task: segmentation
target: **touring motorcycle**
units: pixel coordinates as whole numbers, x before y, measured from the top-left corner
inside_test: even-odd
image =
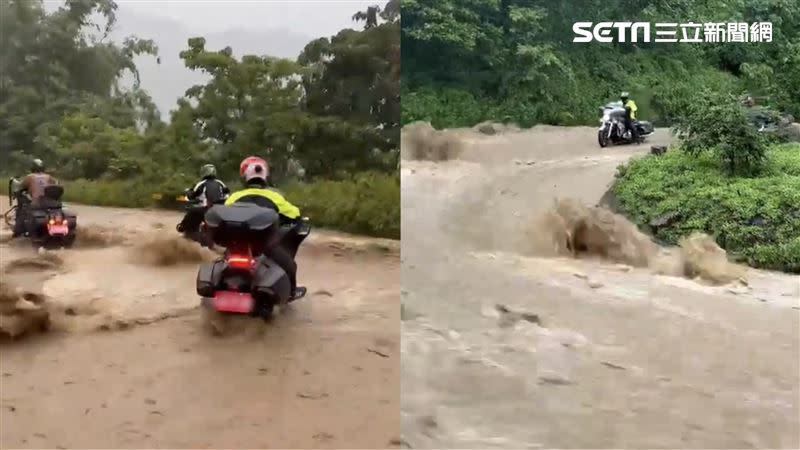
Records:
[[[205,224],[213,243],[225,248],[224,255],[215,261],[201,265],[197,274],[196,289],[203,306],[220,313],[246,315],[268,319],[272,314],[275,306],[282,306],[305,296],[306,289],[298,286],[293,297],[291,291],[291,284],[287,273],[276,263],[264,254],[264,249],[282,244],[294,258],[300,243],[311,233],[307,217],[294,224],[281,225],[278,213],[270,209],[248,204],[236,204],[231,206],[213,205],[205,215]]]
[[[598,129],[598,144],[603,148],[609,145],[617,145],[635,143],[630,131],[625,128],[625,115],[626,111],[621,102],[611,102],[600,108],[601,119],[600,120],[601,125]],[[637,128],[641,143],[654,132],[654,127],[649,121],[634,121],[633,125]]]
[[[61,200],[64,193],[64,186],[56,185],[47,186],[44,190],[44,196],[37,207],[33,207],[31,199],[27,192],[21,189],[21,181],[17,178],[11,178],[8,183],[9,201],[11,208],[4,213],[4,219],[7,225],[13,229],[15,225],[16,211],[20,209],[20,218],[25,221],[24,228],[24,236],[29,237],[35,246],[49,248],[70,247],[75,243],[77,224],[77,215],[66,210]]]

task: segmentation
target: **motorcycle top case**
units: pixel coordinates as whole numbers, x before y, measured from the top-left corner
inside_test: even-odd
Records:
[[[252,204],[242,203],[228,206],[222,205],[214,205],[206,212],[204,218],[214,243],[223,247],[228,247],[235,242],[265,242],[270,238],[277,228],[279,223],[279,217],[278,212]]]

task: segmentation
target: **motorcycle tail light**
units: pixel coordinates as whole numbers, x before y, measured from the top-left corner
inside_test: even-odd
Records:
[[[232,255],[227,258],[227,262],[230,267],[240,269],[250,269],[254,266],[255,262],[253,258],[245,256]]]

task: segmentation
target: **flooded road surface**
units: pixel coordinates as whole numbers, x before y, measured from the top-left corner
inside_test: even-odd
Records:
[[[611,185],[617,165],[649,151],[649,145],[599,149],[593,128],[537,127],[527,131],[486,136],[467,130],[450,131],[467,144],[459,159],[441,162],[403,160],[402,179],[402,430],[404,442],[414,448],[800,448],[800,279],[792,276],[747,269],[743,281],[715,285],[678,276],[660,275],[650,267],[634,267],[601,258],[587,259],[543,255],[532,242],[553,230],[537,230],[536,218],[553,209],[555,197],[573,199],[594,207]],[[650,142],[666,144],[670,136],[660,131]]]
[[[271,324],[249,318],[230,322],[223,337],[209,335],[198,305],[195,283],[198,262],[214,256],[175,236],[174,226],[180,215],[172,212],[75,206],[82,233],[76,248],[39,257],[27,244],[4,242],[0,248],[4,282],[44,295],[53,311],[51,333],[0,342],[0,448],[383,448],[399,442],[399,307],[399,261],[396,242],[358,238],[315,230],[298,253],[299,281],[307,286],[310,295],[279,314]]]

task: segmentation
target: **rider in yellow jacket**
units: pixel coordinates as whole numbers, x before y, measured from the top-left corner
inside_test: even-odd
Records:
[[[302,219],[299,208],[292,204],[280,193],[269,186],[267,181],[269,176],[267,162],[261,158],[252,156],[243,160],[240,166],[240,174],[246,182],[246,188],[230,195],[225,202],[226,207],[235,203],[250,203],[277,211],[282,223],[294,223]],[[272,259],[285,270],[290,279],[293,297],[298,294],[298,289],[305,289],[296,287],[296,278],[297,266],[294,260],[294,254],[297,249],[287,248],[284,242],[278,245],[268,249],[266,255]]]
[[[627,129],[631,132],[631,136],[636,143],[640,142],[640,139],[638,131],[635,126],[634,122],[636,121],[636,113],[638,109],[634,101],[629,98],[629,94],[627,92],[623,92],[620,96],[623,106],[626,112],[625,115],[625,125]]]

